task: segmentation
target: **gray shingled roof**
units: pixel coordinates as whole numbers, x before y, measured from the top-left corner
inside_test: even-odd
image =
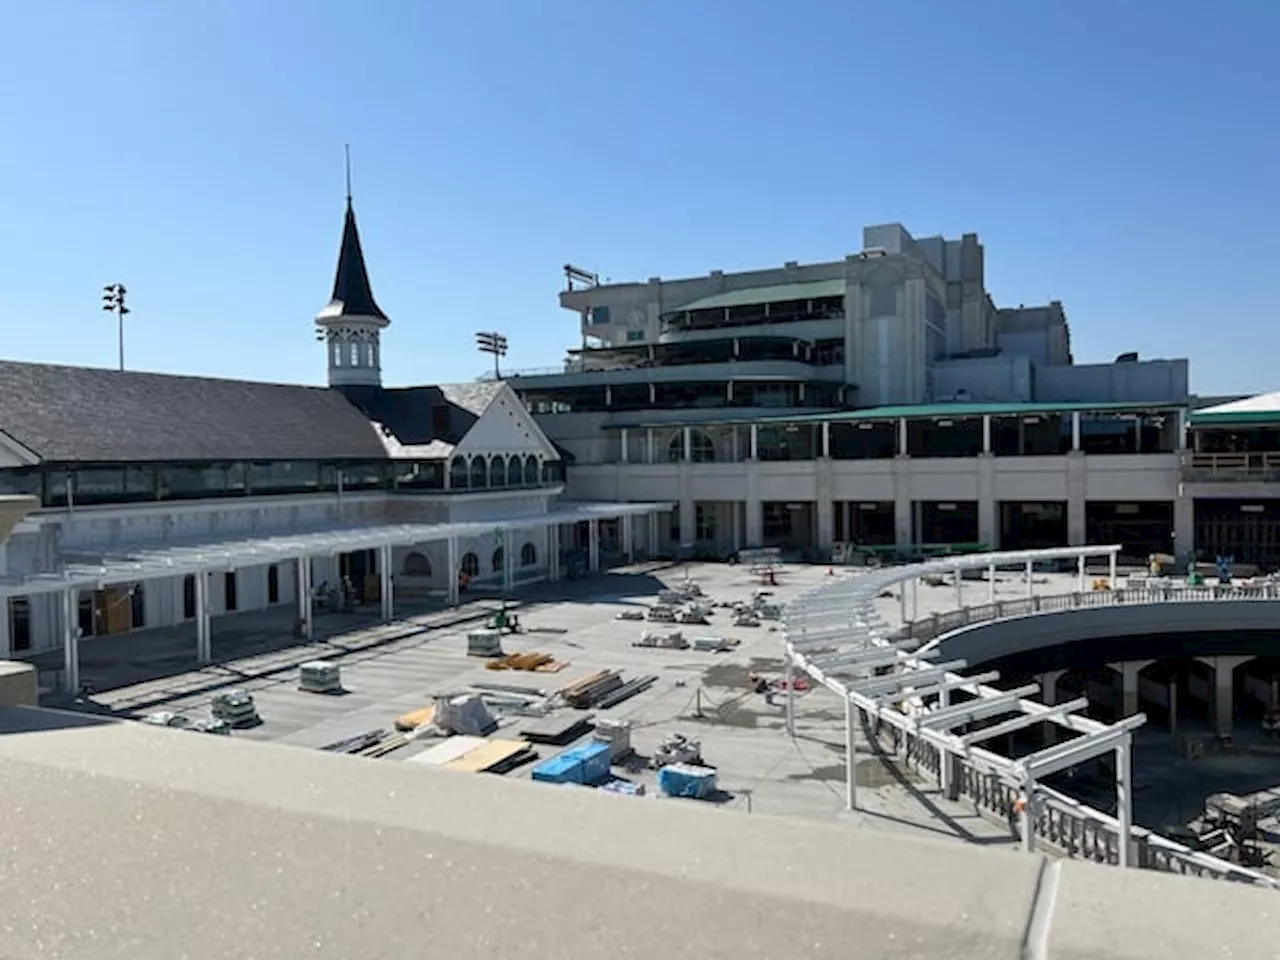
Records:
[[[486,411],[504,385],[501,381],[477,381],[473,382],[439,385],[439,389],[448,402],[479,417]]]
[[[88,462],[321,459],[386,459],[386,452],[372,424],[338,391],[315,387],[0,361],[0,429],[47,461]]]

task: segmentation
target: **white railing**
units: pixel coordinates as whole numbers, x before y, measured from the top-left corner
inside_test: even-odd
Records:
[[[1027,773],[1016,762],[970,747],[919,724],[894,702],[879,702],[857,694],[857,682],[837,679],[830,663],[847,657],[846,663],[896,651],[905,658],[894,663],[924,675],[924,661],[909,661],[897,643],[904,639],[932,639],[967,624],[1043,612],[1132,603],[1253,600],[1280,600],[1280,588],[1274,582],[1247,587],[1179,587],[1151,584],[1123,590],[1103,590],[989,603],[941,614],[901,627],[891,627],[873,603],[889,587],[940,574],[960,575],[963,570],[1000,568],[1073,558],[1083,567],[1085,557],[1108,554],[1114,559],[1118,546],[998,553],[979,553],[896,567],[872,569],[828,583],[792,601],[784,615],[784,645],[788,671],[800,668],[846,700],[847,757],[853,758],[853,705],[874,723],[865,722],[873,742],[881,748],[886,740],[914,769],[937,782],[947,796],[968,798],[982,814],[998,819],[1014,818],[1019,799],[1024,802],[1024,847],[1038,846],[1065,856],[1249,883],[1280,889],[1280,880],[1191,848],[1131,824],[1131,784],[1125,776],[1125,798],[1114,817],[1034,781],[1011,782],[1010,772]],[[967,689],[981,696],[1001,697],[1001,692],[974,681]],[[1052,708],[1020,701],[1008,709],[1052,712]],[[855,777],[851,767],[846,770],[850,805]],[[1100,744],[1108,737],[1107,728],[1093,724]],[[793,701],[788,697],[788,725],[792,729]],[[959,690],[959,678],[950,675],[949,686]],[[1128,745],[1122,747],[1127,768]]]

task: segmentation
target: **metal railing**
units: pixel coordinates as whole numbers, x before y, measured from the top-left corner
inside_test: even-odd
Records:
[[[1223,586],[1184,586],[1151,579],[1143,586],[1039,596],[975,605],[948,612],[938,613],[904,624],[897,635],[899,639],[933,640],[960,628],[981,623],[1045,613],[1128,605],[1188,602],[1280,600],[1280,583],[1270,582],[1255,585]]]
[[[1280,482],[1280,452],[1259,452],[1255,453],[1184,453],[1181,458],[1180,469],[1182,480],[1192,482]]]

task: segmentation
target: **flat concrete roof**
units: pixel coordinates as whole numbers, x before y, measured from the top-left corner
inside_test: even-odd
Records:
[[[648,956],[857,958],[1184,958],[1273,956],[1279,900],[1273,892],[1176,876],[1069,862],[885,834],[836,824],[723,811],[693,802],[664,802],[339,756],[32,708],[0,709],[0,787],[8,807],[0,828],[6,856],[0,875],[0,956],[97,960],[252,957],[387,960],[429,955],[455,958]]]

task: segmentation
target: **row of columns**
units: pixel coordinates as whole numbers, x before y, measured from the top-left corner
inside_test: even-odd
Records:
[[[82,588],[78,585],[61,591],[61,624],[63,632],[64,690],[75,694],[80,689],[80,655],[79,596]],[[196,660],[203,665],[212,661],[212,629],[208,577],[218,570],[206,570],[194,576],[196,643]],[[303,640],[311,640],[314,634],[312,555],[295,558],[299,632]],[[386,622],[393,620],[395,607],[392,544],[377,547],[380,584],[380,618]],[[448,575],[446,596],[448,605],[455,606],[459,603],[459,540],[455,535],[445,539]],[[504,528],[501,534],[503,557],[502,583],[504,592],[511,592],[515,585],[514,529]],[[554,581],[562,577],[560,558],[560,523],[548,523],[548,579]],[[588,522],[588,569],[592,574],[600,571],[600,520],[592,517]],[[629,563],[635,559],[634,516],[626,513],[621,518],[621,547]],[[656,543],[659,515],[652,511],[649,515],[649,543]]]

